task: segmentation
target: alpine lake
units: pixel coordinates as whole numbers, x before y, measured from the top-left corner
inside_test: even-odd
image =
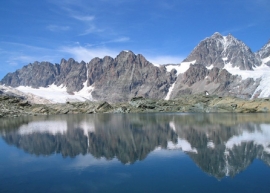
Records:
[[[0,192],[23,192],[28,193],[35,192],[125,192],[129,193],[134,192],[208,192],[270,192],[270,114],[264,113],[251,114],[219,113],[135,113],[133,114],[101,114],[79,115],[64,115],[5,118],[0,118]]]

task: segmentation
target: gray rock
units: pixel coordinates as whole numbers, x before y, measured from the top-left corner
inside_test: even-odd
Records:
[[[30,86],[34,88],[43,87],[45,87],[52,84],[56,80],[56,76],[58,76],[59,72],[59,65],[54,65],[48,62],[35,62],[32,64],[30,63],[29,65],[25,66],[21,69],[13,73],[9,73],[2,79],[0,83],[5,85],[8,86],[16,87],[21,86]]]
[[[254,80],[250,78],[243,80],[242,81],[241,77],[230,74],[227,70],[215,67],[210,70],[207,69],[204,65],[200,64],[194,64],[182,75],[178,76],[177,81],[176,79],[175,87],[172,92],[170,98],[173,99],[180,97],[182,95],[193,94],[197,94],[204,93],[206,89],[209,94],[213,95],[226,96],[232,96],[247,99],[251,98],[254,92],[259,84],[260,80]]]
[[[59,75],[56,77],[55,84],[58,86],[62,85],[67,87],[67,91],[70,93],[73,93],[74,91],[78,91],[82,89],[83,88],[83,84],[86,80],[87,78],[86,71],[87,73],[86,64],[83,60],[81,63],[76,62],[75,60],[71,58],[67,61],[64,59],[62,59],[59,67]]]
[[[129,109],[128,108],[124,106],[125,107],[120,107],[114,110],[114,113],[128,113],[129,111]]]
[[[136,55],[130,51],[128,52],[123,51],[114,59],[110,57],[104,57],[103,59],[95,58],[88,63],[88,81],[89,85],[94,85],[94,90],[92,93],[93,98],[97,100],[103,100],[112,102],[127,101],[136,96],[141,96],[149,98],[161,99],[165,97],[171,84],[175,81],[176,76],[170,73],[166,72],[166,68],[159,68],[150,63],[141,55]]]
[[[195,65],[191,65],[189,69],[185,72],[183,76],[182,83],[187,85],[190,86],[199,81],[204,80],[208,73],[208,72],[207,68],[203,65],[199,64],[193,64]]]
[[[97,112],[103,112],[113,109],[113,108],[109,103],[105,101],[106,102],[104,102],[99,105],[98,106],[96,109]]]
[[[27,106],[31,106],[32,105],[28,102],[30,101],[20,101],[18,104],[18,105],[23,107]]]

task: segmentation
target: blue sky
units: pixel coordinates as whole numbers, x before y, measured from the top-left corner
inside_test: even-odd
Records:
[[[88,62],[94,57],[101,57],[108,55],[115,57],[121,50],[131,50],[136,54],[142,54],[150,61],[156,63],[180,63],[200,41],[216,32],[226,35],[230,33],[247,44],[255,52],[270,40],[270,0],[264,0],[149,0],[142,1],[136,0],[44,0],[40,1],[34,0],[1,0],[0,5],[0,80],[6,74],[35,61],[47,61],[58,64],[62,58],[74,58],[79,61],[83,60]]]

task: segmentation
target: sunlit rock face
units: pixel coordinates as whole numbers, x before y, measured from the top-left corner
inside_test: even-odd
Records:
[[[175,81],[176,77],[174,73],[167,72],[165,67],[158,68],[149,62],[140,54],[136,55],[130,51],[123,51],[114,59],[110,57],[104,57],[103,59],[97,58],[93,58],[88,65],[88,75],[89,79],[88,84],[90,85],[94,85],[95,89],[92,93],[93,98],[101,100],[112,101],[127,101],[136,96],[142,96],[148,98],[160,99],[165,98],[171,84]]]
[[[265,115],[244,115],[226,114],[216,115],[198,114],[194,115],[182,114],[183,115],[172,114],[156,115],[136,114],[131,115],[77,115],[57,116],[49,118],[42,117],[22,118],[16,120],[6,119],[0,124],[2,138],[9,144],[20,148],[29,153],[37,155],[49,155],[58,153],[65,157],[74,157],[81,154],[83,155],[90,154],[97,158],[105,158],[109,160],[116,158],[124,164],[132,163],[146,158],[148,154],[154,151],[157,153],[162,149],[170,151],[182,151],[189,155],[198,166],[205,172],[218,178],[222,178],[226,176],[234,176],[245,169],[252,163],[254,159],[260,159],[270,166],[270,133],[269,116]]]

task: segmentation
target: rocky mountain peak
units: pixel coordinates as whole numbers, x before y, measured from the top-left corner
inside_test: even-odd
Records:
[[[93,98],[109,101],[125,101],[130,99],[136,96],[141,96],[153,98],[164,98],[170,86],[174,81],[176,77],[170,73],[168,74],[160,69],[156,67],[149,62],[140,54],[136,55],[131,51],[121,51],[118,56],[114,59],[110,57],[105,57],[102,59],[97,59],[99,58],[92,59],[88,65],[88,81],[89,85],[93,85],[95,89],[92,93]]]
[[[69,58],[68,61],[68,63],[75,63],[76,62],[73,58]]]
[[[67,60],[63,58],[62,57],[60,64],[68,62],[67,61]]]
[[[211,38],[222,39],[223,39],[223,37],[219,32],[215,32],[211,37]]]
[[[222,68],[226,65],[231,65],[234,67],[238,67],[242,70],[252,70],[254,66],[258,66],[261,64],[249,47],[247,46],[241,41],[236,38],[230,34],[227,36],[223,36],[217,32],[212,35],[212,36],[205,39],[199,43],[191,53],[183,62],[190,62],[196,60],[196,63],[204,64],[206,66],[212,66]]]
[[[32,86],[33,88],[44,87],[51,84],[55,81],[55,77],[60,74],[59,73],[59,67],[58,65],[54,65],[48,62],[36,62],[27,65],[13,73],[9,73],[1,80],[1,84],[5,84],[7,86],[17,87],[20,86]]]
[[[136,57],[136,55],[131,51],[122,51],[118,54],[120,55],[117,55],[116,60],[119,61],[125,61],[132,62]]]

